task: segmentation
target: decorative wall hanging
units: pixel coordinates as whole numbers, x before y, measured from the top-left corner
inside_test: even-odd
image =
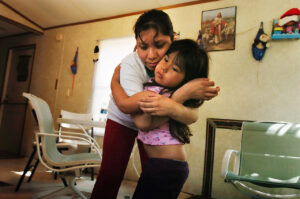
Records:
[[[77,66],[78,50],[78,46],[77,49],[75,53],[75,55],[73,59],[72,63],[70,67],[72,74],[72,84],[71,97],[73,94],[75,83],[75,76],[77,72]]]
[[[273,26],[272,35],[272,39],[276,40],[281,39],[291,39],[300,38],[300,10],[297,8],[292,8],[287,11],[278,19],[273,20]]]
[[[261,61],[263,58],[265,54],[266,49],[271,45],[268,43],[271,38],[266,34],[265,33],[263,29],[263,22],[261,22],[260,27],[258,31],[254,40],[254,43],[252,45],[252,54],[255,60],[256,59],[257,61]]]
[[[236,7],[229,7],[225,8],[218,9],[205,11],[202,12],[202,20],[201,25],[203,46],[206,51],[234,50],[235,49],[236,15]]]
[[[99,40],[96,40],[97,43],[95,47],[94,48],[94,56],[93,61],[94,63],[98,61],[99,53],[99,45],[98,47]]]

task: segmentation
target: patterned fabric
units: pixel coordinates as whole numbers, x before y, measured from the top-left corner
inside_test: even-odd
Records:
[[[153,145],[172,145],[183,144],[176,139],[170,134],[169,125],[169,123],[166,123],[161,126],[157,128],[151,130],[147,132],[142,132],[144,131],[139,130],[137,139],[141,140],[144,144]],[[156,93],[159,93],[165,88],[158,85],[152,85],[148,86],[145,86],[144,90],[152,91]],[[167,97],[170,97],[171,93],[170,91],[168,91],[163,93],[163,95]],[[150,82],[153,82],[153,79],[150,79]]]

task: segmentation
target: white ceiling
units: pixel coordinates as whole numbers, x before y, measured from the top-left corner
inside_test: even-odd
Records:
[[[206,2],[210,0],[2,0],[4,3],[43,29],[83,22],[100,19],[147,10],[154,8],[160,8],[190,2]],[[8,35],[13,35],[17,33],[22,33],[25,31],[17,27],[12,27],[11,25],[3,24],[5,22],[0,22],[0,37]]]

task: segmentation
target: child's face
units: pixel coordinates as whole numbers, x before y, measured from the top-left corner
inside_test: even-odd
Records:
[[[151,28],[149,29],[141,32],[140,35],[141,38],[138,37],[136,40],[137,44],[137,52],[140,58],[144,64],[149,70],[154,71],[156,66],[163,57],[168,49],[171,43],[171,39],[169,36],[159,33],[156,37],[156,31]]]
[[[185,72],[178,66],[175,64],[176,52],[174,52],[167,55],[165,55],[161,61],[160,61],[156,67],[155,72],[155,81],[160,85],[167,87],[175,87],[179,85],[183,80],[185,76]]]

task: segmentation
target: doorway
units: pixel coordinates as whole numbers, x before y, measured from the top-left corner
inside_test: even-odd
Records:
[[[35,51],[35,45],[30,45],[26,46],[22,46],[10,48],[8,49],[8,53],[5,76],[2,91],[0,106],[0,158],[9,158],[18,157],[20,154],[25,118],[27,103],[27,101],[22,95],[23,92],[29,92],[31,79],[32,69]]]

